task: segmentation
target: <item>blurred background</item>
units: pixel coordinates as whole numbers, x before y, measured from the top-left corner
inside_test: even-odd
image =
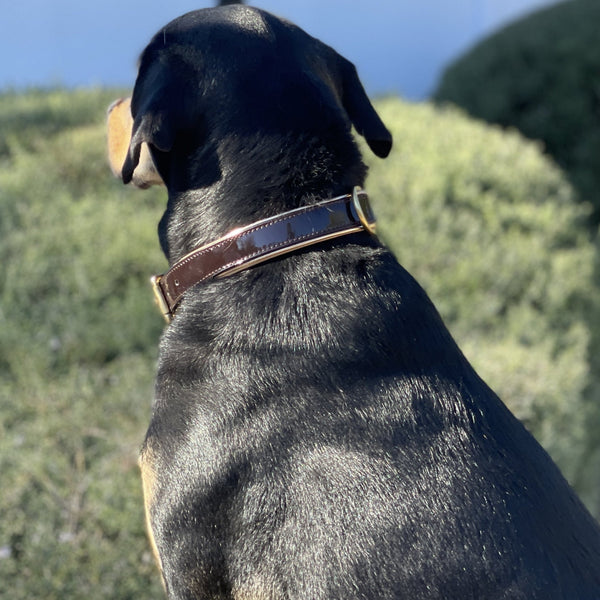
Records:
[[[480,374],[547,449],[596,518],[600,516],[600,279],[598,237],[600,208],[600,0],[493,0],[419,1],[265,0],[259,6],[292,20],[354,61],[381,117],[395,137],[391,157],[379,161],[362,147],[371,171],[366,185],[377,212],[381,237],[426,289],[464,352]],[[155,229],[165,207],[164,189],[134,190],[113,179],[106,164],[106,106],[132,89],[138,55],[152,35],[169,20],[204,4],[185,0],[133,2],[75,2],[71,0],[2,0],[0,55],[0,599],[161,599],[163,595],[146,537],[137,456],[150,416],[156,349],[164,324],[154,306],[147,278],[166,267]]]

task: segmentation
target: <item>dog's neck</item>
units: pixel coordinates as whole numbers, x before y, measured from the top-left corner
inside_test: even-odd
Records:
[[[160,309],[167,321],[171,321],[179,304],[187,290],[198,284],[212,279],[231,276],[260,264],[271,261],[292,253],[297,253],[316,245],[323,245],[335,239],[361,233],[375,234],[375,222],[366,193],[356,186],[352,193],[276,215],[234,230],[210,244],[201,246],[178,261],[165,273],[152,278],[156,298]]]
[[[225,139],[212,145],[206,144],[196,152],[193,160],[185,164],[202,165],[202,169],[190,168],[187,172],[171,173],[168,182],[169,201],[159,227],[161,246],[171,264],[198,247],[209,243],[233,229],[276,214],[351,192],[355,185],[363,186],[366,169],[354,140],[349,138],[333,152],[319,139],[296,139]],[[177,164],[177,155],[170,162]]]

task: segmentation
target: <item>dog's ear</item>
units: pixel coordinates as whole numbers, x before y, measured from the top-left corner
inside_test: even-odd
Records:
[[[342,103],[351,121],[358,133],[364,137],[372,151],[380,158],[387,157],[392,147],[392,137],[373,107],[361,83],[354,65],[341,57],[342,83]]]
[[[199,141],[202,109],[199,104],[198,77],[195,64],[182,58],[168,46],[164,51],[163,34],[146,48],[142,55],[131,101],[132,126],[131,139],[122,169],[122,177],[125,184],[131,181],[136,185],[143,187],[156,183],[155,178],[161,179],[164,183],[168,184],[171,159],[177,148],[188,143],[193,136],[195,144]]]
[[[137,187],[146,188],[155,184],[164,184],[156,169],[147,144],[143,143],[137,146],[135,152],[137,156],[131,172],[129,172],[130,167],[128,161],[132,146],[132,133],[134,122],[131,113],[131,98],[117,100],[109,107],[107,123],[108,133],[108,156],[111,169],[116,177],[121,177],[126,184],[132,181]],[[125,176],[126,162],[128,171]]]
[[[149,95],[140,94],[143,99],[141,104],[135,102],[135,95],[132,101],[135,116],[132,124],[131,139],[122,169],[123,182],[128,183],[133,181],[136,186],[143,187],[139,184],[152,185],[151,181],[146,182],[147,178],[159,177],[150,155],[149,146],[161,152],[167,152],[171,150],[174,142],[174,125],[172,115],[172,111],[169,107],[162,87],[158,87]]]
[[[153,173],[146,171],[152,167],[157,176],[156,168],[144,161],[144,148],[151,150],[148,154],[158,153],[167,153],[172,150],[177,132],[186,117],[183,102],[185,95],[181,75],[175,65],[170,65],[168,69],[161,60],[148,60],[149,53],[147,49],[141,60],[141,64],[131,101],[131,111],[133,118],[131,139],[122,170],[122,177],[125,184],[133,180],[134,184],[139,185],[139,179],[146,174],[152,177]]]
[[[127,153],[131,137],[131,132],[133,121],[130,111],[130,99],[118,99],[109,106],[107,114],[107,130],[108,158],[111,169],[115,177],[121,177],[121,169]]]

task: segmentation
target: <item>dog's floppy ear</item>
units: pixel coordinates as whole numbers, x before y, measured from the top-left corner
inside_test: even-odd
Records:
[[[142,63],[134,89],[131,105],[133,120],[130,145],[122,168],[122,177],[125,184],[133,180],[137,186],[137,180],[147,165],[141,164],[144,157],[144,148],[166,153],[172,150],[177,132],[185,118],[185,110],[183,105],[184,91],[179,83],[181,78],[173,69],[167,69],[159,60],[149,65],[143,65],[146,59],[142,58]]]
[[[117,100],[109,107],[107,124],[108,132],[108,156],[111,169],[116,177],[120,177],[128,184],[131,180],[137,187],[146,188],[155,184],[164,184],[156,169],[147,144],[143,143],[136,148],[136,162],[131,173],[129,170],[126,178],[124,174],[126,164],[132,147],[132,133],[134,122],[131,113],[131,98]]]
[[[130,98],[125,99],[121,98],[113,102],[108,109],[107,114],[107,132],[108,158],[111,169],[115,177],[121,177],[121,170],[129,147],[133,122],[130,109]]]
[[[142,105],[135,107],[135,115],[132,128],[131,139],[122,169],[123,182],[128,183],[133,180],[135,185],[139,185],[138,181],[144,174],[152,176],[151,170],[144,154],[148,147],[152,147],[162,152],[167,152],[172,149],[174,138],[174,124],[171,117],[171,112],[166,106],[159,87],[149,98],[145,98]],[[157,175],[155,167],[152,162],[152,167]]]
[[[364,137],[372,151],[380,158],[387,158],[392,146],[392,137],[373,107],[359,79],[356,69],[353,64],[342,58],[341,62],[342,78],[342,103],[351,121],[358,133]]]

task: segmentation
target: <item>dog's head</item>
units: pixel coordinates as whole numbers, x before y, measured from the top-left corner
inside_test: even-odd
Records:
[[[181,164],[194,162],[196,171],[204,166],[210,169],[208,154],[198,150],[212,144],[213,156],[223,159],[218,144],[236,136],[273,136],[315,135],[325,140],[339,136],[341,131],[349,132],[351,123],[377,156],[386,157],[391,148],[391,136],[372,107],[353,65],[333,50],[293,25],[257,9],[238,5],[195,11],[174,20],[155,36],[142,54],[132,99],[115,103],[109,113],[109,154],[112,168],[125,182],[144,187],[163,181],[170,187],[182,179]],[[218,164],[220,173],[227,170],[227,165]]]

